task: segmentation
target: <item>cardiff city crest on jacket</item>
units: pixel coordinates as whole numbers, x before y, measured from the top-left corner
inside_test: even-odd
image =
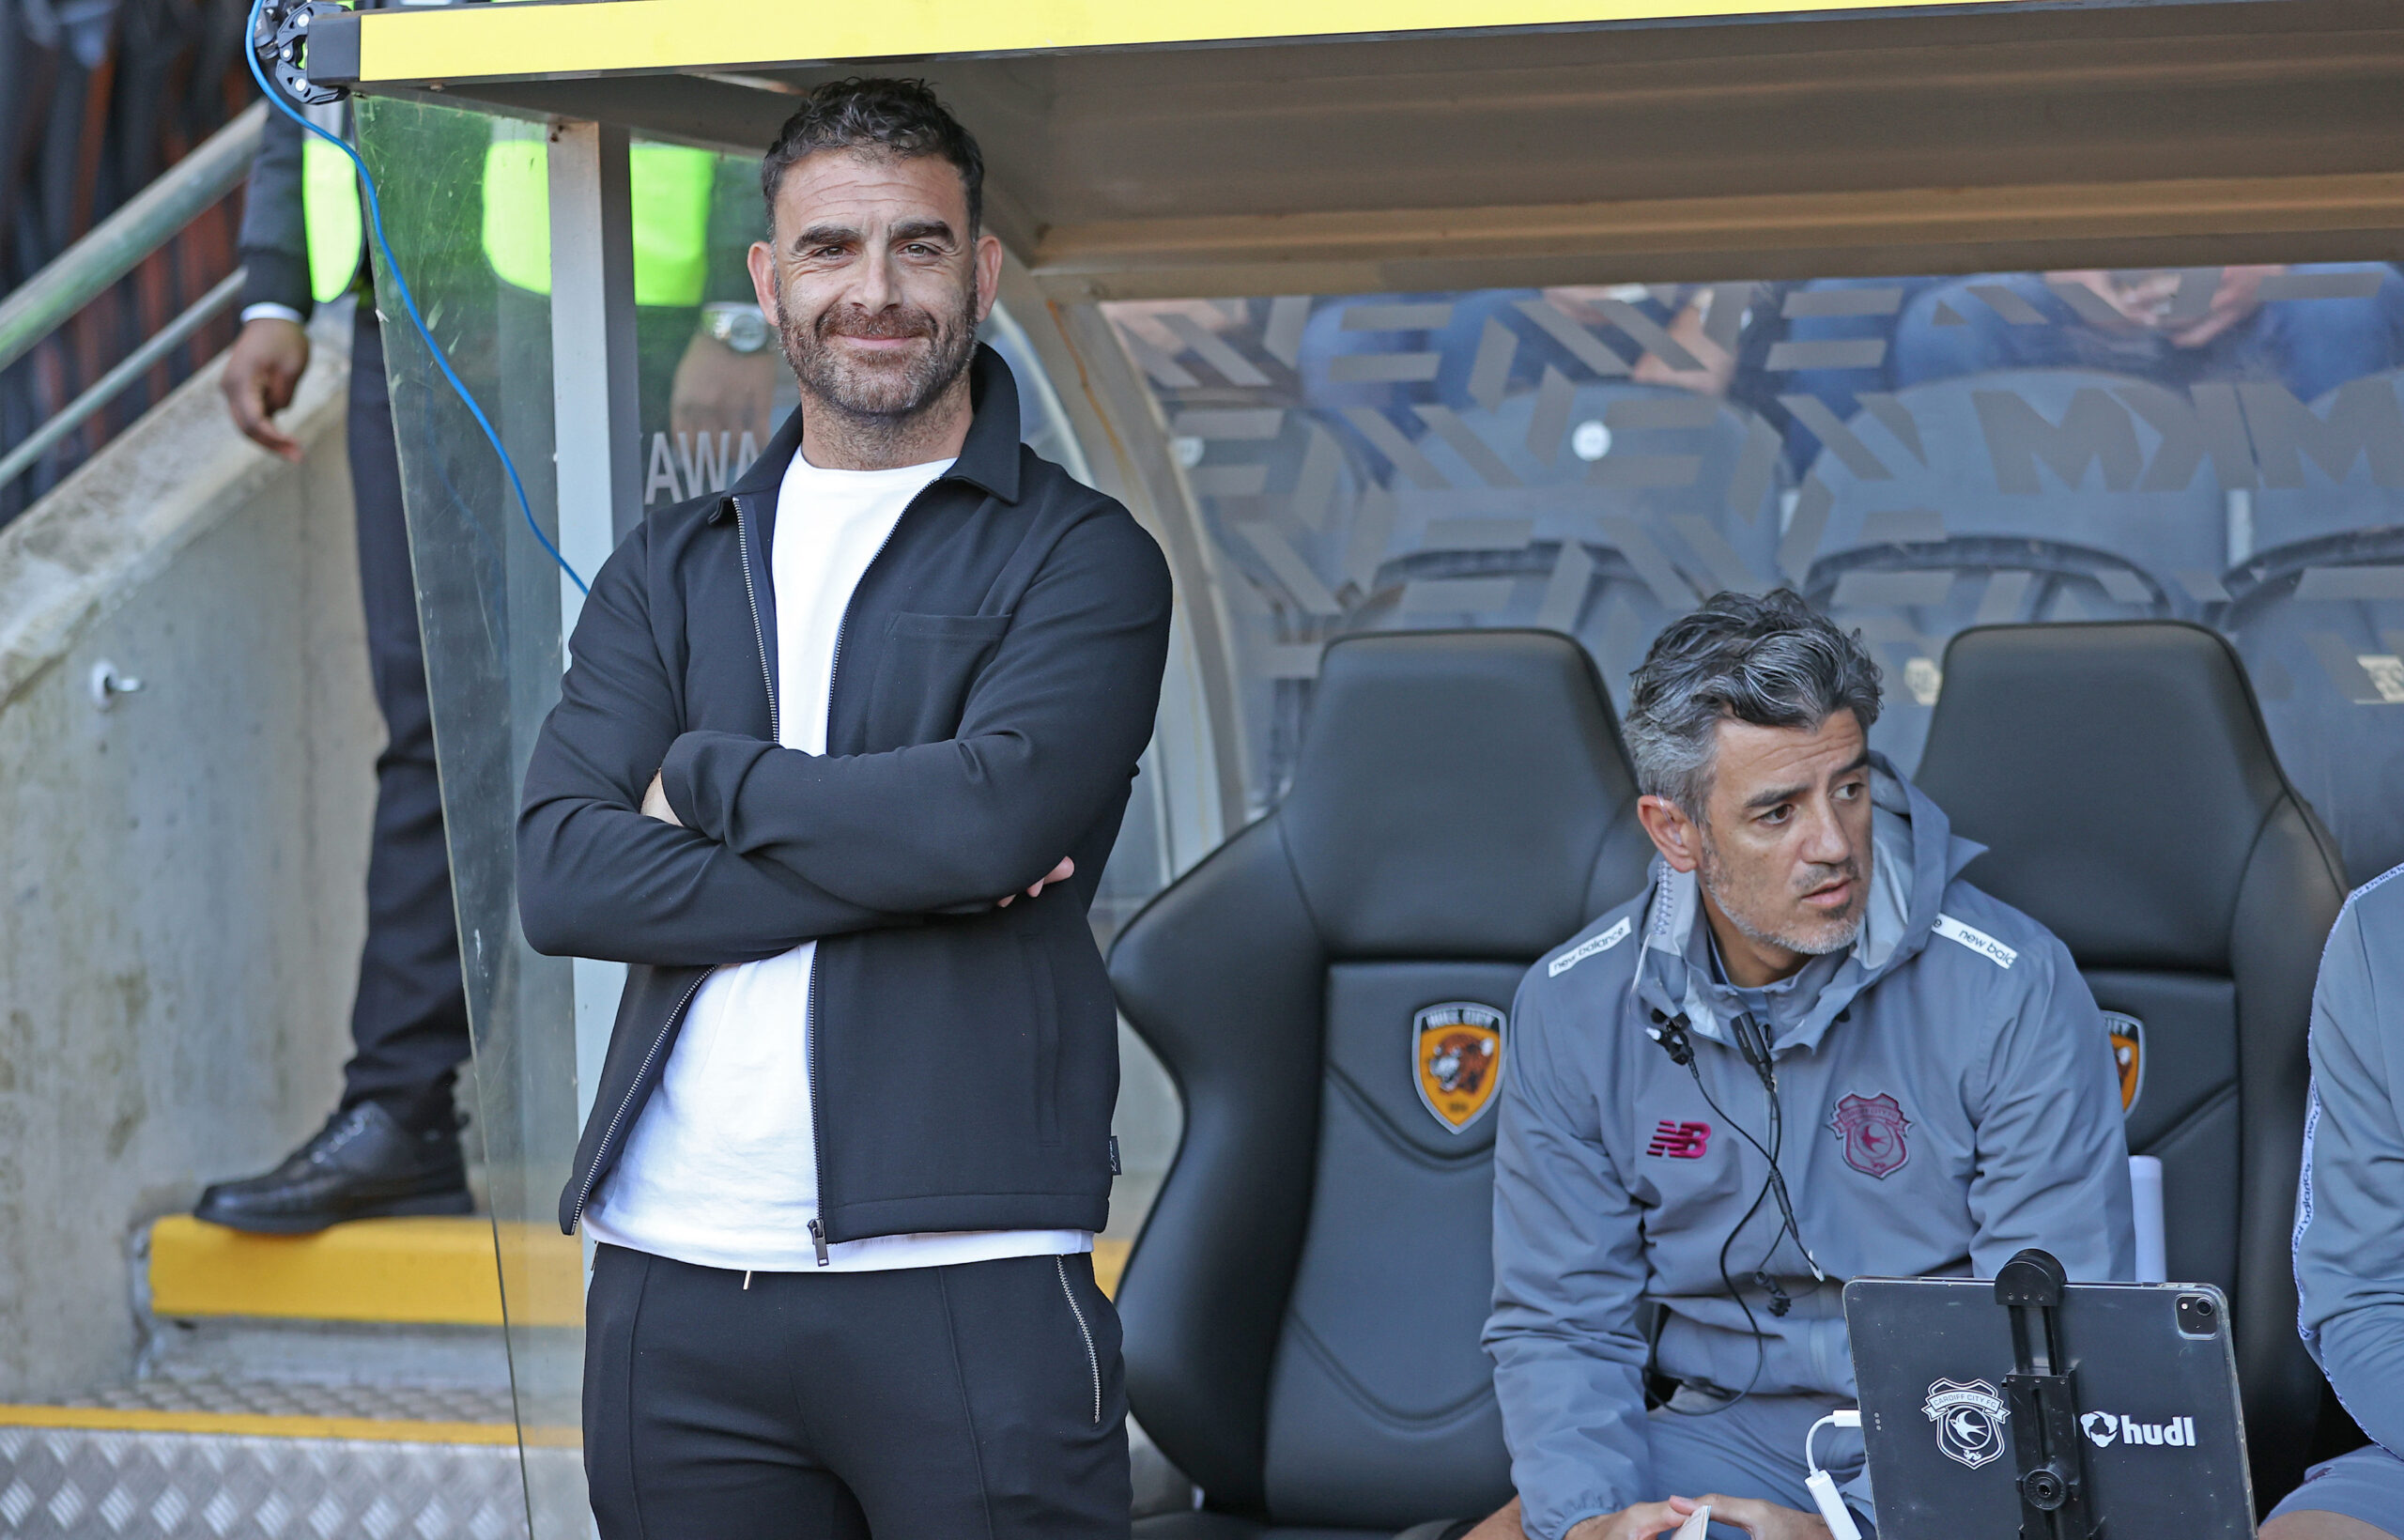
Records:
[[[2004,1450],[2004,1426],[2011,1415],[2005,1402],[1992,1383],[1980,1379],[1963,1383],[1942,1378],[1931,1385],[1923,1408],[1924,1414],[1935,1426],[1939,1448],[1947,1456],[1974,1471],[1998,1458]]]
[[[1855,1169],[1880,1179],[1904,1165],[1909,1157],[1905,1135],[1911,1125],[1896,1100],[1890,1094],[1881,1093],[1872,1096],[1848,1095],[1840,1100],[1828,1126],[1844,1144],[1844,1161]]]
[[[1423,1105],[1445,1129],[1456,1133],[1466,1131],[1492,1107],[1502,1076],[1505,1013],[1477,1003],[1451,1002],[1424,1008],[1413,1016],[1413,1082]]]

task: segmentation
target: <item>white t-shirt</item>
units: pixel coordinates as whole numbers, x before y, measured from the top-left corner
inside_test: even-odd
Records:
[[[817,1215],[817,1170],[808,1068],[811,970],[816,942],[806,942],[775,958],[717,969],[697,993],[656,1088],[583,1222],[593,1239],[701,1266],[762,1271],[813,1271],[819,1269],[809,1224]],[[837,636],[854,591],[913,499],[950,467],[948,461],[878,471],[821,470],[796,452],[781,483],[770,562],[777,610],[780,746],[824,754]],[[829,1246],[826,1270],[879,1270],[1091,1250],[1092,1235],[1083,1231],[991,1231],[878,1237]]]

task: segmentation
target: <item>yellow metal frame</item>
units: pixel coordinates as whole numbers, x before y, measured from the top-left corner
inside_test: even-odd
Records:
[[[932,55],[961,56],[1319,38],[1377,38],[1421,33],[1965,8],[1995,0],[1160,0],[1148,5],[1100,4],[1093,0],[896,0],[867,7],[798,7],[777,0],[586,0],[570,14],[546,4],[373,9],[358,15],[360,83],[368,85],[755,69],[792,63]]]
[[[149,1280],[152,1312],[162,1317],[234,1317],[488,1326],[502,1325],[502,1269],[490,1219],[400,1218],[352,1222],[312,1236],[282,1238],[246,1234],[178,1215],[155,1223],[150,1235]],[[581,1255],[576,1241],[546,1226],[510,1225],[511,1315],[521,1326],[574,1326],[581,1324]]]
[[[197,1412],[0,1404],[0,1427],[31,1427],[97,1431],[223,1435],[226,1436],[483,1445],[518,1445],[519,1428],[512,1423],[497,1424]],[[557,1438],[540,1441],[530,1436],[525,1441],[574,1442],[573,1430],[557,1430]]]
[[[351,1222],[312,1236],[282,1238],[246,1234],[178,1215],[162,1219],[151,1229],[148,1276],[152,1313],[162,1317],[237,1317],[501,1327],[503,1288],[507,1285],[509,1323],[520,1327],[575,1327],[582,1324],[582,1260],[578,1242],[543,1224],[503,1224],[507,1249],[497,1254],[494,1224],[485,1218],[403,1218]],[[1104,1293],[1113,1295],[1130,1246],[1125,1240],[1097,1240],[1094,1270]]]

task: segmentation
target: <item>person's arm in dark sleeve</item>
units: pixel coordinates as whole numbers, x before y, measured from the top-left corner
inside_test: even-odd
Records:
[[[239,301],[244,320],[250,318],[255,306],[270,305],[290,313],[288,318],[305,322],[315,310],[308,264],[302,179],[302,141],[305,130],[287,116],[270,109],[264,122],[247,183],[237,245],[246,271]]]
[[[1122,510],[1082,520],[1061,537],[1025,594],[994,658],[971,687],[955,738],[889,751],[848,757],[817,756],[728,732],[688,732],[675,741],[659,771],[668,801],[684,822],[739,855],[765,858],[856,904],[897,913],[931,913],[1018,892],[1041,879],[1126,789],[1151,732],[1165,657],[1171,599],[1167,568],[1152,540]]]
[[[1648,1350],[1638,1315],[1645,1273],[1640,1211],[1599,1136],[1594,1091],[1564,1058],[1565,1028],[1545,1019],[1545,992],[1532,974],[1516,999],[1494,1158],[1494,1303],[1482,1341],[1490,1358],[1526,1532],[1533,1540],[1560,1540],[1577,1522],[1653,1498],[1641,1371]]]
[[[718,964],[761,960],[818,937],[917,922],[842,901],[791,870],[732,852],[714,839],[640,813],[640,796],[677,730],[673,687],[654,641],[643,600],[644,531],[638,531],[609,560],[594,581],[571,639],[572,665],[530,759],[516,836],[520,918],[529,943],[540,953],[668,965]]]
[[[1975,1228],[1970,1255],[1975,1275],[1991,1278],[2019,1250],[2035,1245],[2055,1255],[2073,1281],[2127,1281],[2134,1271],[2134,1235],[2124,1121],[2109,1040],[2098,1007],[2065,948],[2048,933],[2041,946],[2024,946],[2009,976],[2018,990],[1996,1033],[1975,1111],[1976,1163],[1967,1198]]]
[[[2366,890],[2343,912],[2327,945],[2315,993],[2310,1040],[2314,1100],[2307,1121],[2294,1248],[2300,1330],[2341,1402],[2366,1434],[2387,1449],[2404,1449],[2404,1218],[2396,1205],[2404,1190],[2404,1119],[2399,1121],[2397,1059],[2404,1056],[2404,999],[2381,996],[2373,932],[2378,928],[2391,957],[2404,943],[2404,904],[2386,902],[2367,916],[2365,899],[2404,896]]]

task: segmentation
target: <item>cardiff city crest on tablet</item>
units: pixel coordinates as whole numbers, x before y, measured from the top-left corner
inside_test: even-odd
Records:
[[[1505,1019],[1503,1012],[1479,1003],[1451,1002],[1424,1008],[1413,1017],[1413,1081],[1424,1106],[1443,1127],[1456,1133],[1466,1130],[1490,1109],[1501,1081]]]
[[[2010,1410],[1993,1384],[1981,1379],[1963,1383],[1942,1378],[1931,1385],[1922,1409],[1935,1426],[1938,1445],[1944,1455],[1969,1469],[1977,1470],[1999,1457],[2005,1447],[2004,1424],[2009,1422]]]

